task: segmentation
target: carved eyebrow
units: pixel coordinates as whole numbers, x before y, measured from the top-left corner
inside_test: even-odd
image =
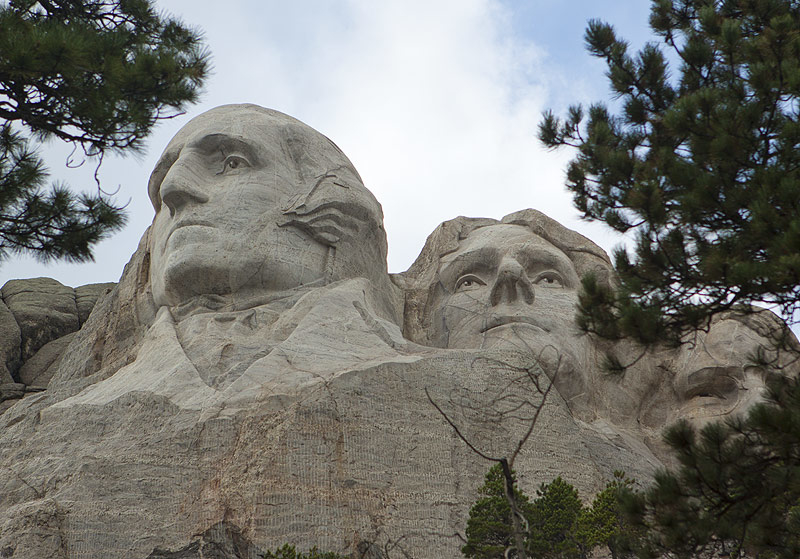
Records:
[[[551,268],[561,273],[568,287],[575,287],[575,283],[573,273],[577,274],[574,263],[570,260],[568,256],[561,251],[557,252],[540,247],[527,246],[523,248],[517,254],[517,258],[523,260],[522,265],[532,271],[538,272],[537,268]]]
[[[465,263],[471,264],[471,263],[488,261],[492,262],[497,260],[498,252],[497,247],[485,246],[465,251],[449,259],[447,254],[443,259],[445,268],[455,264],[461,265]]]
[[[212,154],[220,151],[224,153],[237,152],[245,156],[253,166],[258,164],[259,160],[255,148],[248,142],[241,138],[236,137],[221,133],[207,135],[186,145],[179,145],[165,152],[158,161],[150,177],[148,184],[148,193],[152,204],[157,212],[160,208],[161,204],[160,189],[161,183],[184,149],[189,148],[197,149],[206,154]]]
[[[540,263],[544,265],[560,268],[564,268],[566,266],[570,268],[574,267],[571,260],[566,256],[549,250],[538,247],[525,246],[516,254],[522,257],[526,260],[525,264]]]
[[[247,157],[252,165],[258,164],[258,157],[255,147],[249,142],[242,138],[219,133],[210,134],[190,143],[188,147],[196,149],[206,154],[211,154],[220,151],[224,153],[231,152],[237,152],[241,153]]]
[[[465,270],[469,268],[473,270],[495,267],[499,264],[499,250],[495,247],[482,247],[465,251],[458,255],[448,259],[449,254],[444,256],[440,270],[440,276],[448,276],[452,274],[460,274]],[[456,278],[446,278],[449,279],[458,279]]]

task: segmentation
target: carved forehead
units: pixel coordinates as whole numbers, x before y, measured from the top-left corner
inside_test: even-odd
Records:
[[[249,144],[253,150],[268,157],[281,158],[295,166],[298,175],[326,171],[335,167],[346,168],[360,182],[361,178],[347,157],[330,139],[298,120],[277,111],[250,104],[226,105],[212,109],[194,118],[181,128],[168,144],[152,172],[148,186],[148,193],[156,211],[160,206],[159,188],[162,180],[185,146],[202,141],[206,136],[217,135],[228,137],[235,141]]]
[[[442,257],[441,263],[445,266],[454,261],[472,258],[479,258],[494,260],[509,252],[516,252],[523,251],[540,258],[560,262],[574,268],[568,256],[559,248],[549,241],[534,233],[526,226],[511,224],[498,224],[476,228],[464,239],[460,241],[456,250]]]
[[[534,233],[526,226],[507,224],[498,224],[475,229],[459,242],[457,249],[441,258],[438,276],[444,285],[452,286],[461,275],[467,273],[486,273],[493,277],[505,259],[511,258],[517,261],[527,273],[540,273],[546,270],[554,270],[560,273],[569,287],[575,287],[579,280],[574,262],[559,248],[546,239]]]
[[[167,146],[167,150],[182,146],[199,136],[216,133],[251,139],[255,143],[267,144],[281,139],[280,132],[285,128],[292,128],[296,135],[321,136],[318,132],[299,121],[282,113],[253,105],[225,105],[210,110],[194,118],[181,128]]]

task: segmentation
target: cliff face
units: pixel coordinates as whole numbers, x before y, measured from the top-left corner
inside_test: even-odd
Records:
[[[623,382],[598,374],[596,363],[580,352],[581,342],[565,340],[558,360],[517,345],[478,349],[435,348],[410,342],[387,316],[387,302],[363,279],[336,282],[242,310],[216,310],[185,317],[155,308],[149,295],[146,251],[135,254],[118,285],[90,288],[101,294],[89,318],[82,318],[74,291],[48,279],[13,283],[45,287],[2,290],[12,309],[4,331],[19,332],[17,374],[31,384],[16,383],[0,422],[0,552],[15,558],[192,557],[251,557],[287,542],[356,554],[367,551],[377,557],[457,557],[467,516],[489,464],[465,446],[436,405],[477,449],[490,456],[509,456],[524,438],[539,405],[543,408],[515,463],[521,487],[528,493],[559,475],[572,482],[586,499],[600,489],[617,468],[644,481],[664,462],[658,431],[679,416],[698,419],[719,418],[757,400],[759,386],[750,382],[743,356],[759,343],[758,330],[769,330],[769,318],[722,321],[687,350],[659,352],[650,362],[656,375],[634,370]],[[209,373],[232,360],[236,362],[222,377]],[[195,356],[217,355],[216,369]],[[26,376],[40,358],[39,375]],[[544,404],[542,391],[554,384]]]
[[[47,389],[23,392],[0,417],[0,551],[13,558],[200,557],[217,550],[221,557],[251,557],[287,542],[348,553],[390,551],[388,557],[457,557],[467,516],[489,464],[469,449],[433,405],[438,406],[473,445],[490,456],[510,456],[527,431],[550,383],[556,381],[515,464],[522,489],[529,493],[560,474],[589,499],[618,469],[644,481],[661,465],[658,432],[668,418],[656,413],[692,375],[679,374],[667,383],[664,376],[631,375],[624,383],[594,374],[595,362],[580,361],[554,368],[551,360],[514,347],[469,350],[425,347],[406,340],[397,325],[381,317],[379,299],[370,296],[368,280],[349,280],[298,293],[275,314],[275,302],[240,311],[200,313],[201,333],[187,340],[173,314],[152,309],[144,276],[148,260],[137,252],[118,285],[100,297],[92,313],[49,367]],[[754,343],[754,330],[730,320],[694,345],[690,353],[658,361],[707,375],[717,365],[728,374],[743,366],[732,361],[733,348]],[[218,339],[222,328],[246,346],[258,334],[258,354],[233,381],[217,384],[189,359],[192,341]],[[688,388],[701,398],[670,408],[687,416],[720,414],[696,381]],[[31,308],[47,309],[47,292]],[[576,386],[590,393],[575,398]]]
[[[464,350],[430,348],[407,341],[397,325],[383,317],[383,298],[371,293],[369,280],[345,280],[246,310],[195,314],[204,329],[192,339],[214,340],[230,331],[246,346],[258,333],[258,357],[233,381],[214,385],[187,356],[194,347],[170,312],[155,311],[148,294],[146,253],[137,251],[118,285],[98,300],[94,310],[51,367],[52,377],[45,391],[24,393],[0,418],[0,551],[13,558],[183,557],[199,557],[200,549],[240,549],[242,558],[290,542],[304,549],[315,546],[347,553],[391,551],[389,556],[457,557],[466,517],[489,464],[471,452],[432,404],[436,403],[476,447],[493,456],[510,456],[528,428],[551,378],[534,355],[514,349]],[[618,467],[643,480],[660,464],[648,447],[631,434],[569,404],[554,387],[516,464],[521,486],[531,494],[540,483],[562,474],[587,497],[599,489]],[[560,371],[559,386],[581,384],[577,370]]]
[[[477,355],[464,350],[350,368],[292,395],[261,395],[247,404],[231,403],[198,410],[180,406],[154,390],[136,389],[105,403],[92,403],[73,396],[44,393],[27,396],[4,414],[0,453],[4,475],[0,485],[3,524],[0,530],[0,549],[14,549],[13,557],[146,557],[157,549],[176,551],[192,545],[200,534],[222,521],[263,550],[287,543],[350,552],[369,544],[384,549],[404,550],[414,557],[457,557],[469,508],[489,464],[471,452],[431,404],[425,392],[449,414],[472,443],[491,455],[508,455],[523,436],[534,407],[522,408],[517,420],[507,415],[507,406],[541,402],[541,396],[528,385],[528,370],[539,374],[535,364],[512,352],[498,351]],[[647,448],[621,433],[576,420],[559,394],[551,392],[531,438],[516,462],[521,486],[531,494],[539,484],[560,474],[574,483],[584,495],[593,495],[618,467],[643,480],[659,465]]]
[[[665,459],[659,431],[680,416],[699,423],[739,412],[758,399],[764,380],[747,359],[778,327],[772,314],[724,318],[682,348],[644,352],[624,341],[611,347],[578,332],[573,321],[580,279],[586,272],[613,287],[614,273],[607,255],[595,243],[534,210],[517,211],[501,220],[459,217],[434,230],[414,265],[405,274],[388,275],[381,208],[344,154],[327,138],[291,117],[250,104],[216,108],[190,121],[169,143],[147,186],[157,215],[117,284],[69,288],[47,279],[11,281],[0,293],[0,557],[39,558],[252,557],[286,543],[367,557],[458,557],[466,516],[491,462],[479,456],[514,459],[520,485],[528,494],[560,474],[589,499],[619,470],[646,481]],[[623,379],[604,374],[599,364],[608,349],[634,365]]]

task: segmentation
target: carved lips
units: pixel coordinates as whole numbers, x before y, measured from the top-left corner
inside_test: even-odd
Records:
[[[208,221],[193,219],[185,219],[176,223],[170,230],[167,236],[167,240],[176,230],[183,228],[192,226],[215,227],[212,223]]]
[[[540,325],[532,317],[517,315],[491,315],[485,325],[481,328],[480,332],[483,333],[494,328],[509,324],[521,323],[530,325],[544,332],[549,332],[550,330]]]

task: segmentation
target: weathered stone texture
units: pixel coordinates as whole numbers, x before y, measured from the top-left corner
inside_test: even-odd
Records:
[[[114,283],[98,283],[96,284],[90,284],[81,286],[74,289],[76,305],[79,323],[81,326],[85,323],[93,309],[98,299],[111,291],[116,284]]]
[[[34,278],[22,280],[10,280],[0,290],[0,398],[14,398],[22,396],[2,386],[9,383],[18,383],[35,388],[45,388],[55,370],[52,366],[64,352],[77,331],[86,321],[98,299],[111,291],[115,284],[111,283],[91,284],[72,289],[50,278]]]
[[[105,405],[53,405],[45,399],[7,411],[0,455],[9,474],[0,483],[7,516],[30,515],[43,496],[59,505],[66,521],[43,525],[14,524],[0,533],[0,548],[22,538],[67,542],[67,557],[145,557],[156,549],[179,550],[192,542],[192,536],[225,519],[240,530],[245,537],[265,550],[288,542],[343,551],[355,549],[360,542],[397,543],[416,557],[458,557],[457,531],[461,530],[488,464],[473,455],[428,401],[425,390],[449,413],[475,444],[498,456],[510,452],[527,423],[504,420],[488,422],[496,389],[517,373],[520,356],[507,353],[490,354],[493,363],[510,363],[513,368],[475,366],[475,353],[458,352],[407,363],[390,363],[344,374],[310,389],[296,402],[283,403],[281,398],[269,398],[234,415],[215,417],[201,411],[181,409],[150,392],[132,392]],[[659,464],[645,448],[632,448],[572,419],[564,401],[556,395],[546,405],[533,436],[516,464],[522,488],[532,494],[538,485],[561,473],[586,495],[594,494],[619,466],[642,478]],[[39,557],[43,546],[15,552],[14,558]]]
[[[487,456],[509,458],[520,448],[514,464],[521,488],[528,494],[560,474],[588,500],[619,470],[644,481],[668,460],[659,436],[664,425],[682,416],[698,423],[740,412],[759,399],[764,380],[745,359],[781,327],[774,318],[725,316],[683,348],[647,352],[624,341],[611,347],[575,330],[573,319],[580,276],[589,271],[612,286],[615,280],[608,256],[594,243],[532,209],[497,219],[459,217],[438,227],[409,271],[389,278],[381,209],[343,153],[324,136],[288,116],[250,105],[221,107],[192,120],[173,139],[152,174],[148,189],[157,215],[117,284],[68,288],[48,279],[10,281],[0,292],[0,419],[0,558],[249,559],[289,542],[304,550],[313,546],[369,559],[458,558],[466,518],[490,463],[478,457],[456,432]],[[606,349],[637,363],[622,379],[604,374],[599,364]]]
[[[19,326],[11,312],[2,300],[0,300],[0,384],[10,383],[13,382],[12,372],[18,369],[20,357],[21,335]]]
[[[78,330],[80,323],[77,312],[74,289],[63,285],[55,280],[48,278],[36,278],[25,280],[10,280],[0,290],[0,295],[16,320],[21,332],[21,358],[23,362],[32,357],[45,344],[64,335]]]

